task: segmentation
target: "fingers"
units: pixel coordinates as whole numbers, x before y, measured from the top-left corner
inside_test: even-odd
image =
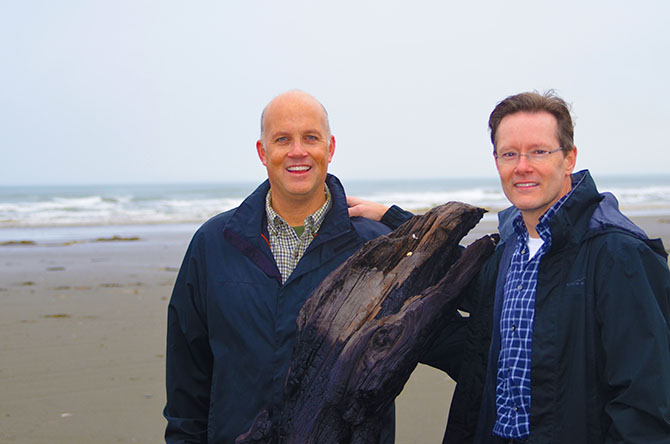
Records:
[[[350,206],[348,209],[349,217],[362,217],[363,215],[363,209],[359,206]]]
[[[390,207],[380,203],[369,201],[353,196],[347,196],[347,203],[349,207],[349,217],[363,217],[374,220],[379,221]]]

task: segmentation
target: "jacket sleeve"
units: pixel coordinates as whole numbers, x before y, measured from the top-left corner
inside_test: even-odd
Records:
[[[420,362],[445,371],[450,377],[462,386],[461,381],[472,378],[474,371],[469,368],[464,376],[462,366],[471,364],[475,360],[475,355],[482,355],[485,369],[491,334],[487,333],[491,328],[491,320],[492,306],[495,293],[495,283],[500,255],[503,250],[499,249],[486,260],[478,273],[464,289],[459,306],[459,310],[446,314],[447,319],[443,323],[444,327],[436,332]],[[465,248],[461,247],[461,254]]]
[[[201,262],[196,251],[194,239],[188,249],[176,280],[168,309],[166,367],[166,386],[167,402],[163,413],[167,421],[165,439],[167,444],[188,443],[207,443],[207,433],[210,391],[212,375],[212,355],[208,339],[207,319],[202,292],[205,287]]]
[[[443,371],[449,375],[455,381],[457,381],[463,359],[464,343],[468,319],[464,317],[456,311],[446,315],[445,325],[440,331],[436,333],[433,339],[429,342],[426,350],[419,360],[422,363]]]
[[[648,443],[653,442],[668,442],[670,435],[670,332],[668,326],[668,306],[670,298],[670,275],[666,261],[651,251],[643,242],[625,242],[617,248],[607,248],[607,259],[596,284],[596,314],[600,324],[601,342],[605,356],[603,364],[604,377],[609,391],[604,412],[612,422],[606,432],[606,442]]]
[[[380,222],[387,226],[393,230],[397,228],[413,216],[415,216],[411,212],[404,210],[396,205],[392,205],[381,218]]]

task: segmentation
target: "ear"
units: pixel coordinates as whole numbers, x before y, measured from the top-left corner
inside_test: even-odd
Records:
[[[335,146],[336,144],[334,136],[331,135],[328,149],[329,153],[328,159],[328,163],[330,163],[333,157],[335,150]]]
[[[566,164],[566,171],[567,175],[571,175],[574,169],[576,164],[577,152],[577,147],[573,145],[573,149],[567,153],[565,158]]]
[[[261,161],[264,166],[267,166],[266,152],[263,144],[261,140],[259,139],[256,144],[257,152],[259,157]]]

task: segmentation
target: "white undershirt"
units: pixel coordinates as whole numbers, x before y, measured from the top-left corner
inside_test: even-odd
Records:
[[[544,242],[541,238],[533,238],[529,236],[528,239],[527,245],[529,250],[529,259],[532,259],[534,256],[538,251],[540,249]]]

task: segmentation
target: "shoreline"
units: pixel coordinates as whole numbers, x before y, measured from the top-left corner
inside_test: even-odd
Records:
[[[126,236],[139,236],[143,234],[172,233],[193,234],[206,220],[176,221],[162,221],[118,223],[62,224],[54,225],[0,226],[0,244],[27,242],[36,244],[56,240],[64,242],[89,242],[101,237]],[[623,212],[627,217],[641,226],[644,225],[649,226],[654,232],[654,224],[661,223],[670,224],[670,211],[664,209],[657,211],[643,211]],[[497,223],[497,212],[503,209],[486,210],[481,220],[474,230],[481,229],[481,226],[491,227],[495,230]],[[408,209],[416,215],[426,213],[431,208]]]
[[[80,444],[122,442],[159,443],[163,441],[165,326],[168,301],[185,250],[195,229],[169,229],[163,223],[138,231],[108,232],[102,237],[120,236],[114,241],[90,241],[88,234],[74,229],[75,239],[85,241],[58,244],[45,241],[30,245],[0,245],[0,331],[3,339],[0,352],[0,442]],[[396,402],[398,443],[440,442],[444,429],[453,383],[443,372],[419,365]],[[670,245],[670,217],[631,217],[651,237],[663,237],[666,250]],[[485,217],[463,240],[463,244],[496,230],[496,221]]]

